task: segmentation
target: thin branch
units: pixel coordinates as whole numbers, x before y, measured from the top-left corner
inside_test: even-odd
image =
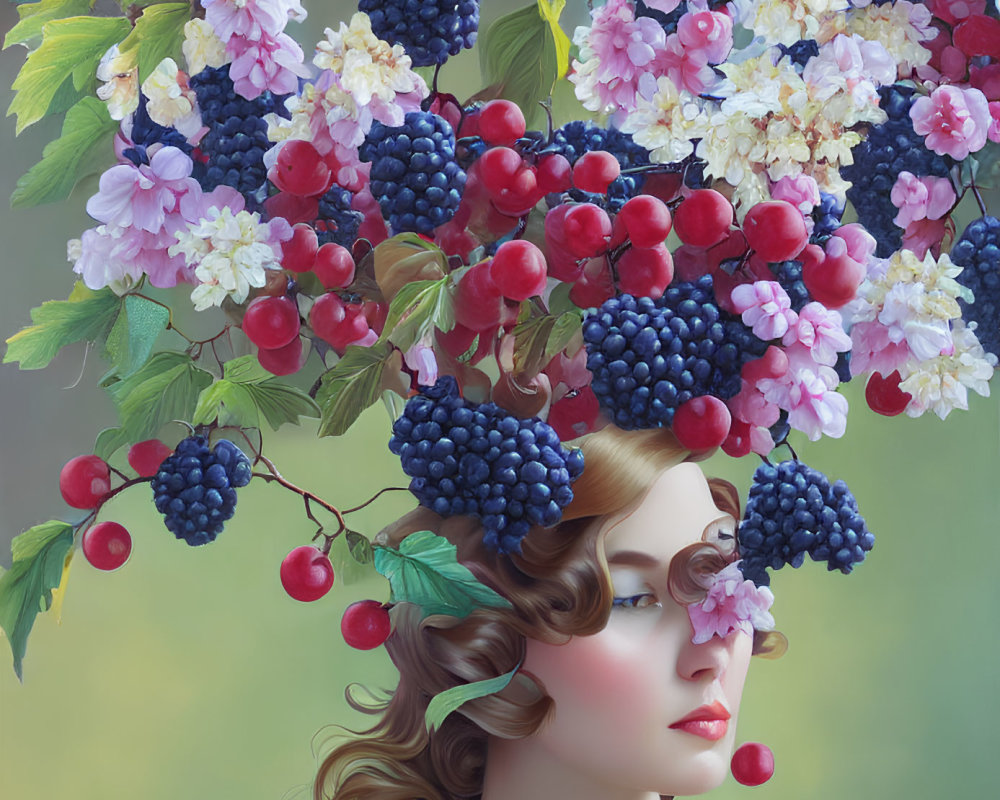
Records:
[[[341,513],[345,515],[361,510],[371,504],[383,494],[387,492],[400,491],[409,491],[408,487],[385,487],[368,500],[358,506],[348,509],[343,510]]]
[[[259,454],[259,460],[268,469],[268,473],[253,472],[251,476],[260,478],[268,482],[275,482],[287,489],[296,493],[310,501],[314,502],[336,517],[339,525],[337,533],[346,530],[347,526],[341,512],[336,508],[313,493],[298,486],[284,478],[278,471],[274,464],[264,454]]]

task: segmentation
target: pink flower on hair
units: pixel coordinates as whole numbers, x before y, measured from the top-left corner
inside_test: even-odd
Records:
[[[801,173],[795,176],[785,176],[778,180],[771,188],[771,200],[784,200],[797,208],[804,214],[810,214],[815,206],[820,203],[820,192],[816,180],[810,176]]]
[[[767,399],[789,412],[789,422],[790,426],[805,433],[811,441],[816,441],[824,434],[838,439],[846,431],[847,398],[835,390],[839,382],[836,372],[828,366],[816,366],[814,370],[803,368],[790,369],[781,379],[763,379],[758,382],[758,387]]]
[[[986,6],[986,0],[925,0],[927,6],[936,17],[949,24],[953,25],[971,15],[983,14]]]
[[[737,312],[741,313],[744,324],[751,327],[755,335],[764,342],[782,337],[796,321],[798,315],[791,308],[790,298],[780,284],[775,281],[756,281],[758,282],[737,285],[731,292],[731,301]]]
[[[943,85],[936,88],[929,97],[919,97],[913,103],[909,111],[916,133],[924,137],[927,147],[940,155],[948,155],[959,161],[984,147],[991,122],[990,110],[985,96],[980,90],[973,88],[965,89],[949,85]]]
[[[775,404],[767,400],[761,392],[754,385],[743,379],[741,391],[726,402],[734,416],[743,421],[765,429],[774,425],[779,419],[781,409]]]
[[[819,302],[810,302],[801,309],[796,321],[782,339],[784,346],[799,345],[804,349],[815,364],[827,366],[835,366],[837,359],[837,353],[851,350],[851,339],[844,330],[841,316],[838,311],[828,309]]]
[[[849,223],[838,228],[833,234],[831,239],[835,237],[844,241],[847,254],[850,258],[862,264],[867,264],[870,258],[875,252],[877,245],[875,238],[859,223]],[[825,251],[832,255],[829,239]]]
[[[715,636],[725,638],[735,631],[740,631],[752,637],[754,630],[768,631],[774,629],[774,620],[769,610],[775,600],[773,594],[768,587],[759,587],[744,577],[736,561],[711,577],[711,585],[704,600],[687,606],[694,633],[692,643],[697,644],[708,642]]]
[[[704,11],[696,13],[692,12],[684,14],[677,23],[677,34],[680,42],[686,47],[699,50],[704,54],[709,64],[719,64],[725,61],[733,45],[733,22],[729,15],[721,12]]]
[[[649,8],[659,11],[664,14],[668,14],[675,10],[680,3],[680,0],[649,0],[644,4]]]
[[[883,375],[889,375],[907,362],[911,354],[905,339],[901,341],[892,341],[888,327],[877,321],[863,321],[852,324],[850,332],[852,341],[851,374],[855,376],[870,372],[878,372]]]
[[[940,255],[940,251],[947,229],[944,219],[921,219],[910,223],[904,231],[902,241],[902,248],[913,252],[918,258],[923,259],[929,251],[937,259]]]
[[[298,77],[306,77],[310,74],[303,64],[304,53],[297,42],[285,33],[279,33],[275,36],[265,34],[257,41],[237,36],[228,41],[225,52],[233,59],[229,71],[236,92],[247,99],[253,99],[266,90],[279,94],[292,94],[298,89]]]
[[[923,219],[939,219],[950,211],[956,200],[956,195],[950,180],[945,177],[933,177],[927,176],[919,178],[904,170],[899,175],[891,191],[890,199],[895,206],[900,209],[894,221],[896,225],[904,229],[909,227],[912,222]]]
[[[305,19],[306,13],[299,0],[200,0],[206,11],[205,17],[221,40],[227,43],[232,36],[239,36],[258,41],[264,34],[275,35],[283,31],[290,17],[297,20]]]
[[[710,66],[705,51],[683,46],[678,34],[674,33],[667,37],[665,45],[657,55],[651,69],[658,75],[666,75],[678,90],[684,89],[696,95],[705,91],[717,81],[716,75]]]

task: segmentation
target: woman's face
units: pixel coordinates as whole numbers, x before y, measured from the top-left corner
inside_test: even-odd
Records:
[[[697,464],[684,463],[664,472],[635,510],[614,515],[604,523],[605,545],[616,601],[606,627],[596,635],[575,637],[561,646],[528,640],[524,669],[538,678],[555,702],[554,714],[534,737],[547,754],[598,786],[673,795],[693,795],[708,791],[724,781],[733,747],[739,705],[751,654],[752,638],[741,631],[696,646],[686,607],[674,602],[667,590],[668,565],[676,553],[689,544],[733,536],[737,522],[715,505],[706,479]]]

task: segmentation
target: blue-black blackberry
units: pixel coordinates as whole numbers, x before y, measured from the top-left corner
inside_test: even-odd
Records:
[[[807,553],[814,561],[826,561],[829,569],[850,573],[872,548],[875,541],[858,509],[857,502],[845,483],[839,480],[832,484],[824,474],[799,461],[789,460],[776,465],[762,464],[755,472],[738,538],[742,573],[759,586],[770,584],[766,569],[777,570],[787,564],[799,568]]]
[[[959,300],[964,319],[968,322],[977,322],[975,334],[986,351],[1000,356],[1000,220],[992,216],[984,216],[968,224],[957,242],[953,245],[950,255],[952,261],[964,269],[955,279],[974,293],[974,303],[970,304],[963,299]]]
[[[179,539],[183,539],[190,545],[201,545],[213,541],[221,531],[225,521],[233,516],[237,498],[236,489],[249,483],[251,476],[250,460],[229,440],[221,440],[210,450],[205,436],[191,436],[181,441],[173,454],[164,460],[152,481],[155,507],[164,515],[166,527]]]
[[[841,201],[834,195],[820,192],[820,203],[813,209],[812,216],[814,223],[814,228],[809,241],[815,243],[822,243],[836,230],[840,227],[845,208],[845,202]]]
[[[782,262],[773,262],[768,265],[775,276],[775,279],[788,295],[791,301],[791,309],[798,313],[812,299],[802,279],[802,262],[794,260],[789,260]]]
[[[187,154],[191,153],[193,149],[183,134],[171,127],[166,127],[152,121],[148,114],[146,96],[140,92],[137,108],[132,117],[130,136],[133,145],[123,150],[122,154],[137,166],[150,163],[146,148],[154,144],[174,147]]]
[[[788,57],[792,64],[803,68],[811,58],[819,55],[819,46],[817,41],[813,39],[807,39],[805,40],[800,40],[788,46],[781,44],[777,45],[781,49],[782,57]]]
[[[583,334],[588,354],[587,365],[593,376],[591,387],[608,416],[622,429],[669,426],[678,407],[692,397],[711,394],[726,400],[738,393],[741,387],[740,372],[745,361],[761,356],[767,347],[739,319],[720,310],[712,293],[712,278],[707,274],[694,283],[674,282],[658,300],[624,294],[610,299],[584,319]]]
[[[583,451],[563,449],[556,431],[538,418],[519,419],[493,403],[476,404],[463,400],[454,377],[442,376],[433,387],[425,387],[407,402],[402,416],[395,421],[388,449],[401,457],[403,469],[411,477],[410,490],[422,505],[445,517],[462,514],[478,517],[483,523],[485,545],[502,553],[521,552],[521,541],[533,525],[550,527],[560,521],[563,509],[574,499],[570,484],[583,472]]]
[[[455,158],[455,138],[450,124],[440,116],[427,112],[415,111],[406,113],[403,126],[390,127],[376,121],[359,150],[360,160],[372,162],[370,187],[394,233],[406,231],[427,233],[451,219],[459,205],[467,177]]]
[[[587,121],[573,121],[554,131],[551,144],[546,151],[560,153],[573,165],[584,153],[601,150],[611,153],[617,159],[622,170],[650,165],[649,151],[633,141],[632,136],[612,128],[602,128]],[[609,186],[605,195],[598,195],[574,189],[569,192],[572,199],[582,202],[593,202],[615,213],[627,200],[641,192],[644,182],[642,174],[619,175]]]
[[[318,217],[314,225],[320,245],[333,242],[351,250],[364,217],[362,213],[351,208],[353,194],[348,190],[335,184],[318,200]]]
[[[917,176],[947,176],[952,162],[949,157],[938,155],[926,148],[923,137],[915,132],[909,114],[913,99],[914,89],[898,84],[880,87],[880,106],[888,115],[887,121],[880,125],[871,126],[867,138],[852,149],[854,163],[840,168],[842,177],[852,182],[852,187],[846,192],[859,218],[865,220],[865,227],[878,241],[876,253],[879,257],[887,257],[900,248],[902,243],[902,230],[892,222],[898,211],[890,199],[890,193],[901,171],[907,171]]]
[[[369,15],[373,32],[380,38],[403,47],[415,66],[426,66],[444,63],[448,58],[474,45],[477,37],[479,21],[479,0],[360,0],[358,8]]]
[[[223,184],[235,188],[246,197],[251,208],[256,207],[258,191],[265,185],[267,172],[263,162],[264,153],[274,145],[267,137],[267,124],[263,118],[266,114],[275,113],[286,118],[290,116],[284,105],[285,96],[275,96],[266,91],[252,100],[247,100],[235,92],[233,81],[229,78],[229,64],[218,68],[207,67],[189,79],[189,84],[196,94],[203,122],[209,129],[199,144],[202,154],[207,157],[207,163],[196,162],[194,176],[205,191],[210,191]]]

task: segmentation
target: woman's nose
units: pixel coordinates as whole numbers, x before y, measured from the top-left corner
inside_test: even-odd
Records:
[[[724,639],[714,635],[707,643],[695,644],[691,641],[691,632],[680,652],[677,661],[677,672],[682,679],[692,681],[715,680],[721,678],[729,664],[732,652],[733,641],[738,632],[734,632]]]

